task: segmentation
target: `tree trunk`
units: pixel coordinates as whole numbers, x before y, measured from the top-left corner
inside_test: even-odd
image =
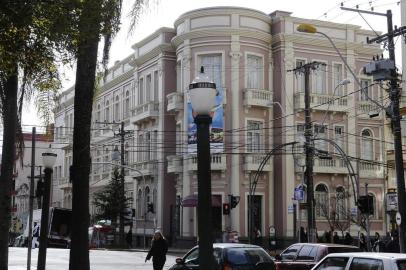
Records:
[[[79,31],[79,42],[77,58],[77,65],[74,104],[74,122],[73,145],[73,161],[71,173],[72,185],[72,212],[73,216],[72,227],[72,233],[69,268],[71,270],[89,270],[88,232],[89,222],[89,178],[91,161],[90,152],[90,134],[93,98],[95,85],[95,77],[97,58],[100,29],[100,12],[102,0],[89,0],[84,3],[84,8],[80,18]]]
[[[14,74],[7,78],[4,91],[5,98],[3,106],[3,139],[0,182],[0,269],[4,270],[8,270],[8,249],[9,233],[11,213],[11,199],[12,177],[15,160],[15,147],[17,124],[17,94],[18,86],[17,67],[15,67]]]

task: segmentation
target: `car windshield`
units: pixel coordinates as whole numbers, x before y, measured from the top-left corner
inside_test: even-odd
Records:
[[[228,249],[226,253],[227,259],[228,262],[233,265],[254,265],[261,262],[271,262],[272,260],[271,258],[263,249],[259,248],[234,248],[232,249]]]
[[[406,270],[406,260],[398,260],[397,262],[398,270]]]

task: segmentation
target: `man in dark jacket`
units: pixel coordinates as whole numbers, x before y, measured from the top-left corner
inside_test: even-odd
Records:
[[[162,270],[166,260],[166,254],[168,250],[168,245],[166,240],[158,229],[155,233],[153,238],[151,247],[145,260],[145,262],[146,262],[152,258],[153,264],[153,269],[156,270]]]

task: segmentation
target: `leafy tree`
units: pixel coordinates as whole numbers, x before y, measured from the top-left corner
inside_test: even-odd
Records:
[[[111,220],[114,225],[116,225],[116,222],[122,211],[123,213],[122,205],[129,208],[132,198],[126,198],[122,191],[121,186],[121,176],[119,170],[116,168],[113,172],[112,177],[108,185],[101,190],[95,193],[93,199],[93,203],[97,209],[95,217],[97,219],[104,219]]]
[[[66,48],[71,47],[71,39],[66,38],[73,28],[59,28],[59,22],[69,14],[69,9],[63,1],[48,2],[42,1],[6,1],[1,2],[0,9],[0,109],[3,124],[3,141],[0,178],[0,223],[0,269],[8,269],[8,242],[9,238],[12,172],[17,155],[22,155],[23,146],[21,132],[21,117],[24,100],[36,91],[57,91],[60,87],[59,78],[56,65],[57,61],[67,62],[71,56]],[[61,30],[68,29],[66,33]]]

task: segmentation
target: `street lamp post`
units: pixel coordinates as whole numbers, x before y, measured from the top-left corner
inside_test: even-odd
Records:
[[[45,169],[44,168],[45,175],[44,192],[43,197],[41,217],[40,237],[39,246],[38,259],[37,270],[45,270],[46,262],[46,253],[49,229],[49,208],[50,202],[51,180],[53,170],[53,166],[55,163],[57,155],[50,150],[42,154],[43,162]]]
[[[216,86],[204,73],[204,69],[202,66],[200,73],[189,86],[189,94],[193,112],[194,119],[197,129],[197,156],[198,196],[198,233],[199,259],[200,269],[213,269],[213,247],[212,224],[211,185],[211,180],[210,137],[210,126],[212,119],[212,110],[215,105],[215,97],[217,94]]]

